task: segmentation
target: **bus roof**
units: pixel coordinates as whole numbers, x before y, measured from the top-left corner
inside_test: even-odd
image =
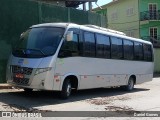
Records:
[[[118,37],[125,39],[129,39],[130,40],[144,43],[148,44],[152,44],[151,42],[147,41],[137,38],[130,37],[125,34],[125,33],[118,31],[105,28],[99,27],[100,26],[90,25],[80,25],[72,23],[45,23],[43,24],[39,24],[31,26],[30,28],[41,27],[62,27],[67,28],[65,27],[74,28],[79,28],[86,31],[94,32],[108,35]]]

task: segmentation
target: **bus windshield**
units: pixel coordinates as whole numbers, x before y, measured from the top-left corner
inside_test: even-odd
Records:
[[[45,57],[49,56],[54,55],[61,40],[63,36],[64,32],[65,29],[63,28],[45,27],[36,27],[38,28],[33,28],[28,30],[24,33],[21,36],[19,41],[17,45],[13,50],[13,55],[17,57],[34,58],[38,58]]]

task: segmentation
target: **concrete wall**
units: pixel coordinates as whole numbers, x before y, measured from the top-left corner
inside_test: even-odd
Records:
[[[14,46],[19,38],[19,37],[22,32],[33,24],[35,24],[39,23],[38,10],[38,4],[35,2],[28,2],[28,0],[0,0],[0,83],[5,82],[5,79],[6,65],[8,57],[11,52],[12,46]]]
[[[155,48],[154,51],[154,57],[155,63],[154,68],[154,72],[156,72],[160,73],[160,48]]]

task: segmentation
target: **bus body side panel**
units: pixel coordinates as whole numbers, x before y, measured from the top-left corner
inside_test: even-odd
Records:
[[[118,60],[104,59],[95,58],[79,57],[69,57],[67,58],[57,59],[56,67],[55,72],[63,76],[69,73],[73,73],[79,75],[80,77],[79,84],[79,88],[77,89],[86,89],[104,87],[108,87],[115,86],[126,85],[128,82],[128,80],[131,75],[135,75],[136,77],[136,82],[137,84],[149,81],[153,80],[152,79],[153,74],[152,73],[153,67],[153,63],[149,62],[131,61]],[[66,78],[62,77],[64,78],[61,81],[63,84],[63,80]],[[62,83],[61,86],[62,88]]]
[[[137,75],[136,78],[136,84],[140,84],[146,82],[151,81],[153,77],[153,74],[143,74],[145,75],[141,74],[143,75]]]

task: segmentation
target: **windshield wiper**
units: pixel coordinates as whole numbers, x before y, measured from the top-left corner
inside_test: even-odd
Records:
[[[25,50],[30,50],[42,52],[40,53],[43,54],[45,56],[46,56],[43,51],[42,51],[39,49],[27,49]]]
[[[31,49],[19,48],[14,49],[16,50],[20,50],[24,53],[22,54],[26,54],[26,50],[37,51],[39,51],[42,55],[46,56],[44,53],[44,52],[39,49]],[[25,51],[24,52],[24,50],[25,50]]]

